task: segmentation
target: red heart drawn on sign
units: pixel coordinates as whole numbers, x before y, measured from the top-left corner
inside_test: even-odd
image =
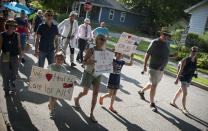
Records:
[[[128,39],[129,39],[133,36],[131,36],[129,34]]]
[[[49,73],[46,74],[46,79],[49,81],[52,79],[53,75]]]
[[[63,86],[63,88],[69,88],[73,87],[73,83],[68,83],[70,84],[64,83]]]

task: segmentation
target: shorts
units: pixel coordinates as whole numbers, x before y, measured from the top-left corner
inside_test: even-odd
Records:
[[[150,67],[149,72],[149,83],[152,85],[156,85],[154,86],[158,85],[158,84],[161,80],[164,72],[159,70],[151,69]]]
[[[120,85],[120,74],[110,74],[108,84],[107,88],[108,87],[110,89],[119,89]]]
[[[91,86],[92,85],[99,86],[101,81],[101,75],[97,76],[93,76],[93,75],[85,71],[83,72],[85,73],[83,73],[80,85],[84,87],[90,88]]]
[[[186,81],[181,81],[181,87],[189,87],[190,85],[190,83]]]

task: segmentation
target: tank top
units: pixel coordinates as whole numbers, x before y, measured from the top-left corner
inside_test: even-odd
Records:
[[[184,81],[191,82],[191,80],[193,76],[195,71],[196,71],[197,66],[197,62],[196,58],[194,62],[190,59],[193,59],[191,57],[187,57],[186,59],[185,57],[186,63],[183,70],[181,74],[181,79],[179,80]]]
[[[15,31],[13,34],[9,35],[8,35],[6,31],[4,32],[1,33],[1,34],[3,42],[2,48],[2,52],[4,53],[8,53],[9,51],[10,56],[17,56],[19,54],[18,41],[18,35]]]

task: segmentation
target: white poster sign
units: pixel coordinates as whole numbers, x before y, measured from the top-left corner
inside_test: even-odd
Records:
[[[76,79],[76,77],[72,75],[58,72],[52,71],[47,70],[49,69],[45,69],[35,66],[33,66],[31,71],[30,82],[29,90],[33,92],[39,93],[42,94],[49,96],[52,96],[57,98],[66,99],[70,100],[72,97],[74,87],[74,83]]]
[[[141,40],[140,41],[139,37],[136,36],[125,32],[124,31],[121,35],[119,40],[115,47],[115,52],[118,52],[129,56],[136,51],[137,46]]]
[[[113,71],[113,61],[114,53],[107,51],[95,51],[94,54],[96,62],[95,65],[95,73],[97,74],[108,73],[112,73]]]

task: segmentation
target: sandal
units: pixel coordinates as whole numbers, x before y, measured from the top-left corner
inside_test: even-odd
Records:
[[[170,105],[177,109],[178,109],[178,106],[177,105],[172,103],[171,101],[170,104]]]
[[[114,113],[117,114],[118,113],[113,107],[109,107],[109,110]]]
[[[91,113],[90,115],[90,119],[93,123],[97,123],[97,121],[93,115]]]
[[[182,109],[182,113],[185,115],[189,115],[189,113],[186,109]]]
[[[100,97],[99,100],[99,104],[102,105],[103,105],[103,97]]]

